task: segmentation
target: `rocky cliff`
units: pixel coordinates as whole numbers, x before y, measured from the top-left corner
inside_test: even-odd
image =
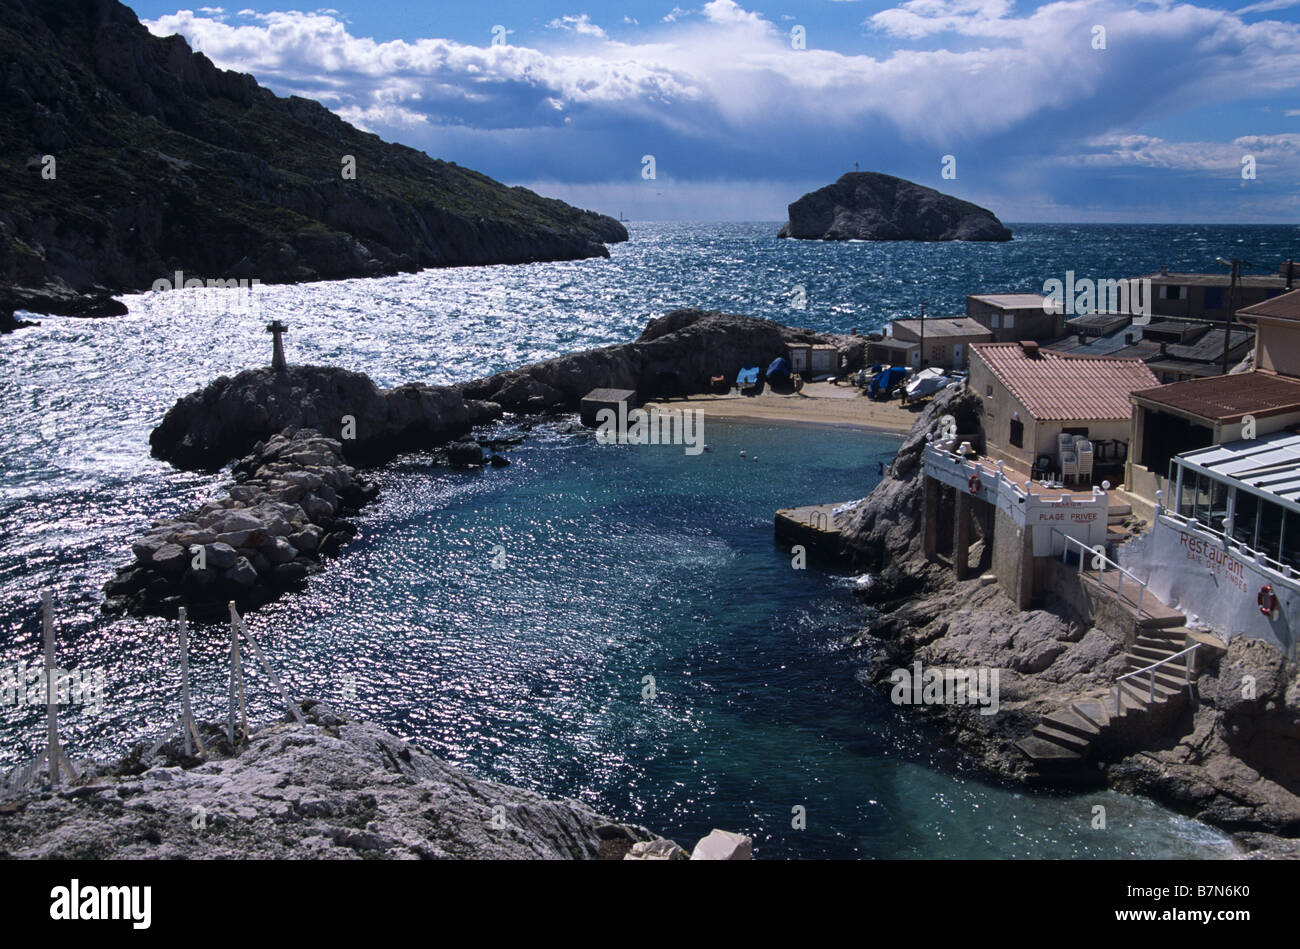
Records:
[[[180,269],[187,278],[287,282],[386,274],[426,267],[608,257],[604,243],[626,240],[627,232],[616,220],[545,198],[358,130],[310,99],[277,97],[248,75],[218,69],[179,36],[155,37],[117,0],[0,0],[0,43],[6,54],[0,77],[0,135],[4,156],[0,187],[0,309],[25,308],[41,312],[101,315],[122,311],[105,293],[145,289]]]
[[[529,791],[473,777],[374,725],[353,721],[316,703],[304,703],[306,723],[287,722],[257,733],[235,753],[218,727],[202,727],[201,736],[210,753],[206,761],[184,756],[177,743],[162,747],[153,758],[143,744],[122,760],[96,769],[72,786],[18,797],[0,806],[0,858],[57,859],[620,859],[638,842],[656,840],[647,829],[602,817],[576,801],[547,799]]]
[[[804,196],[788,206],[789,219],[777,236],[807,239],[833,240],[1010,241],[1013,234],[987,209],[897,177],[878,173],[847,173],[834,183]]]
[[[956,581],[949,565],[928,561],[924,554],[922,450],[944,414],[952,414],[963,434],[981,431],[982,399],[965,389],[940,392],[921,416],[879,485],[856,510],[844,533],[847,555],[873,578],[860,595],[880,613],[860,639],[872,656],[868,677],[887,692],[892,671],[920,661],[925,668],[999,669],[1000,711],[983,716],[971,705],[917,705],[914,710],[933,721],[985,771],[1012,780],[1040,780],[1013,743],[1029,734],[1042,717],[1082,694],[1106,693],[1126,667],[1123,642],[1077,614],[1066,602],[1050,601],[1021,612],[997,587],[978,578]],[[1146,794],[1197,818],[1235,832],[1241,848],[1267,855],[1300,855],[1300,679],[1300,671],[1269,644],[1239,635],[1230,641],[1226,653],[1199,676],[1196,704],[1144,747],[1123,749],[1102,758],[1088,780]],[[973,520],[971,556],[988,562],[980,522]],[[955,519],[951,501],[941,501],[938,519],[941,541]],[[1254,694],[1241,688],[1246,676],[1253,676]]]

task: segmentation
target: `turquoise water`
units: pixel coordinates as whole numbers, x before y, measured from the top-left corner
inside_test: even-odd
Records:
[[[752,833],[762,856],[1216,856],[1225,837],[1143,800],[1108,794],[1061,798],[994,786],[967,772],[922,726],[858,679],[868,657],[846,644],[871,619],[849,594],[852,581],[816,564],[799,572],[772,542],[771,515],[778,506],[863,497],[898,441],[844,430],[708,423],[709,452],[694,458],[670,447],[597,446],[590,434],[544,425],[531,432],[508,469],[456,474],[411,456],[380,470],[381,500],[361,517],[363,537],[301,594],[254,614],[250,622],[292,688],[376,720],[487,776],[584,801],[688,842],[716,826]],[[1100,270],[1106,248],[1180,266],[1229,250],[1262,261],[1294,239],[1297,229],[1148,229],[1140,244],[1126,228],[1037,228],[1012,245],[959,247],[795,244],[772,240],[769,226],[641,225],[609,261],[429,272],[383,280],[267,288],[261,315],[197,310],[191,297],[130,297],[131,316],[109,322],[46,318],[43,326],[0,339],[0,662],[36,660],[39,589],[54,589],[65,665],[105,669],[109,688],[102,717],[73,708],[63,718],[73,754],[119,754],[129,740],[174,721],[177,678],[167,623],[101,617],[99,589],[149,520],[208,498],[223,478],[178,472],[148,458],[147,433],[177,396],[221,374],[267,361],[266,317],[289,321],[289,358],[359,368],[383,383],[461,379],[565,351],[635,337],[648,318],[676,305],[703,304],[829,329],[877,326],[920,286],[956,307],[965,291],[1031,289],[1057,269]],[[222,688],[222,631],[195,631],[195,671],[202,713],[217,716]],[[12,764],[35,752],[42,726],[30,709],[0,711],[0,763]],[[778,301],[783,286],[807,280],[810,308],[792,312]],[[1090,829],[1094,804],[1107,807],[1108,831]],[[265,687],[253,697],[258,715],[275,712]],[[807,808],[807,829],[791,828],[792,807]]]

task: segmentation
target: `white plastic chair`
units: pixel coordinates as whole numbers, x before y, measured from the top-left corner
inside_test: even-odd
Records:
[[[1064,479],[1064,457],[1065,453],[1074,450],[1075,435],[1063,434],[1058,434],[1058,457],[1061,463],[1062,471],[1062,476]]]
[[[1061,451],[1062,481],[1068,483],[1073,479],[1077,479],[1079,475],[1079,467],[1078,454],[1073,448]]]
[[[1089,439],[1080,438],[1075,441],[1075,451],[1077,455],[1078,475],[1083,482],[1090,484],[1092,479],[1094,456],[1093,445]]]

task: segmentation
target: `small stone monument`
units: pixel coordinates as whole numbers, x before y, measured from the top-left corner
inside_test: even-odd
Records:
[[[277,319],[267,325],[266,330],[273,335],[273,351],[272,368],[277,371],[285,371],[287,367],[283,348],[282,335],[289,328]]]

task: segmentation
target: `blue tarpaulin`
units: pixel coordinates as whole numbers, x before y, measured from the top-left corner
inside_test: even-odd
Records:
[[[790,363],[783,357],[778,357],[769,366],[766,373],[768,380],[774,382],[788,380],[790,375]]]
[[[757,367],[741,369],[737,376],[736,385],[741,386],[754,385],[758,383],[760,369]]]

